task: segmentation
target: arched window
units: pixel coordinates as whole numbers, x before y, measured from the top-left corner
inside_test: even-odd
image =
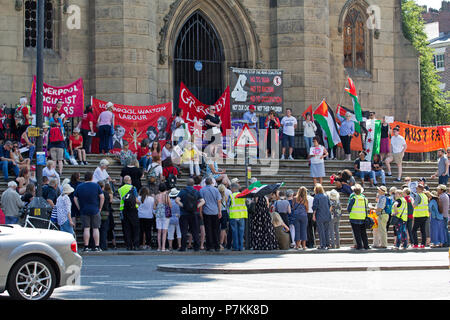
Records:
[[[214,28],[199,11],[196,11],[184,24],[179,33],[175,44],[174,53],[174,105],[178,106],[179,93],[180,83],[183,82],[188,88],[199,100],[205,104],[211,105],[216,102],[223,92],[223,64],[224,58],[222,45],[217,33]]]
[[[37,45],[37,2],[34,0],[26,0],[25,3],[25,42],[24,44],[26,48],[35,48]],[[53,5],[51,0],[46,0],[45,4],[44,23],[44,49],[53,49],[53,41],[54,37],[53,30]]]
[[[366,41],[367,39],[365,22],[366,20],[365,16],[357,8],[351,8],[347,13],[344,23],[344,64],[345,68],[360,70],[366,70]]]

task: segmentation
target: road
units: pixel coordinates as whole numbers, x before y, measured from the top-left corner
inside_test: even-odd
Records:
[[[334,299],[419,299],[448,300],[450,296],[450,270],[380,271],[350,272],[277,273],[267,274],[187,274],[156,271],[157,266],[163,264],[186,264],[235,263],[244,264],[261,262],[267,265],[284,263],[301,264],[315,258],[317,264],[341,263],[336,261],[344,256],[334,254],[312,255],[291,255],[251,254],[249,255],[205,255],[191,256],[187,255],[113,256],[85,256],[81,276],[81,286],[57,288],[52,297],[58,299],[91,299],[124,300],[150,299],[173,300],[198,299],[202,300],[219,299],[273,299],[278,300],[319,299],[323,300]],[[418,260],[438,261],[448,265],[448,252],[438,253],[404,253],[397,257],[414,266]],[[355,264],[358,259],[382,263],[392,258],[392,254],[377,253],[368,255],[352,255],[347,263]]]

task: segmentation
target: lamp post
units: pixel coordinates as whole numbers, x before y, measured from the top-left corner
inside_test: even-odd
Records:
[[[37,52],[36,75],[36,124],[38,128],[39,132],[36,145],[37,152],[43,152],[43,141],[42,137],[43,127],[43,82],[44,73],[43,75],[44,59],[43,53],[44,43],[44,20],[45,0],[37,0]],[[37,197],[42,197],[42,177],[43,165],[37,161],[36,169],[37,189]]]

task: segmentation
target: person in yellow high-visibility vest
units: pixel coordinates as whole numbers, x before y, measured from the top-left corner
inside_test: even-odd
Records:
[[[403,243],[403,249],[406,250],[408,246],[408,240],[407,236],[406,225],[408,218],[408,211],[407,202],[403,195],[403,190],[399,189],[395,191],[395,201],[393,207],[392,218],[397,217],[399,218],[396,224],[394,224],[394,228],[396,235],[396,241],[394,249],[399,249],[401,243]]]
[[[231,228],[232,236],[232,251],[244,251],[243,243],[244,239],[245,221],[248,217],[247,206],[246,208],[245,198],[236,198],[236,196],[239,192],[239,185],[235,184],[231,184],[231,189],[232,193],[229,198],[229,224]]]
[[[364,195],[362,194],[363,190],[362,186],[359,184],[357,184],[351,188],[354,192],[353,196],[351,196],[347,209],[349,213],[349,217],[356,244],[356,249],[359,250],[366,249],[364,250],[370,249],[368,244],[368,240],[365,225],[365,220],[367,215],[368,201]]]
[[[117,190],[120,196],[120,203],[119,207],[126,247],[127,247],[127,250],[139,250],[139,225],[138,208],[140,203],[137,192],[136,188],[132,185],[132,181],[131,177],[127,175],[123,178],[124,185]],[[125,196],[131,191],[132,191],[136,200],[135,208],[125,208]]]
[[[428,201],[428,197],[424,193],[424,187],[421,183],[417,187],[417,194],[415,197],[413,205],[414,209],[413,215],[414,221],[412,232],[413,240],[413,248],[419,248],[418,243],[417,232],[419,228],[421,232],[421,244],[420,248],[425,248],[427,235],[426,232],[426,223],[429,217]]]

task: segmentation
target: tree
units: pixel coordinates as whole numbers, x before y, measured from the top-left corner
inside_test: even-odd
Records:
[[[420,69],[421,101],[421,118],[423,123],[432,123],[439,122],[450,123],[450,107],[449,100],[445,96],[439,86],[439,76],[436,71],[433,61],[433,49],[428,47],[429,43],[424,29],[424,22],[422,15],[424,8],[419,6],[412,0],[402,0],[402,9],[403,31],[405,36],[412,44],[419,53]]]

